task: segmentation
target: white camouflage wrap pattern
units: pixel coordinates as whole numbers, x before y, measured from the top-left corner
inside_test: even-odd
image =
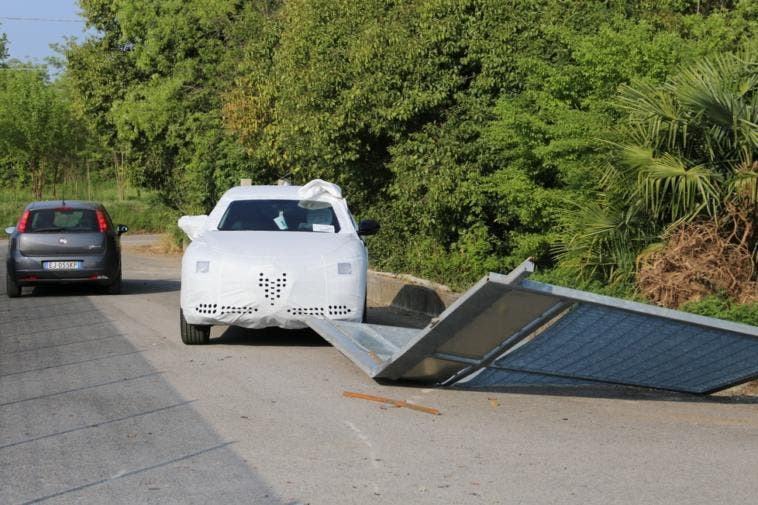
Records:
[[[303,318],[307,316],[360,322],[363,316],[366,288],[367,254],[365,246],[357,234],[354,221],[338,186],[321,180],[314,180],[304,186],[242,186],[233,188],[224,194],[209,216],[183,216],[177,223],[192,241],[185,251],[182,261],[181,306],[186,322],[197,325],[233,325],[248,328],[260,328],[274,326],[285,328],[304,328]],[[219,223],[231,201],[247,199],[274,200],[304,200],[327,203],[332,206],[340,226],[338,233],[282,231],[218,231]]]

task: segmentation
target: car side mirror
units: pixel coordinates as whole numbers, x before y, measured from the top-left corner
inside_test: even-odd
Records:
[[[203,232],[208,220],[208,215],[196,215],[194,216],[182,216],[178,221],[179,228],[183,230],[191,240],[194,240],[200,236]]]
[[[129,230],[128,226],[121,224],[120,224],[116,226],[116,230],[119,235],[120,235],[127,232]]]
[[[15,226],[13,226],[5,228],[5,233],[9,235],[11,235],[15,232],[16,228]]]
[[[358,226],[357,234],[361,236],[365,236],[372,235],[376,234],[380,229],[380,225],[376,221],[372,220],[362,220]]]

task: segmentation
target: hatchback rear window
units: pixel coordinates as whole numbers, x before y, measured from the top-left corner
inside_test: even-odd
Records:
[[[84,209],[74,209],[63,208],[59,209],[48,209],[32,210],[30,214],[27,226],[27,231],[40,233],[49,232],[53,233],[58,232],[99,232],[99,227],[97,217],[94,210]]]
[[[219,224],[218,229],[222,231],[282,231],[336,233],[340,232],[340,226],[332,206],[326,202],[307,200],[238,200],[231,202]]]

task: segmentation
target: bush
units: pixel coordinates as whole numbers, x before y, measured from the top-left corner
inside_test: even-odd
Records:
[[[132,232],[161,233],[166,232],[175,225],[178,217],[178,212],[171,209],[161,202],[154,191],[130,191],[124,200],[117,200],[115,186],[104,184],[92,189],[91,195],[93,201],[101,202],[108,210],[115,224],[126,224]],[[9,226],[15,226],[25,206],[30,202],[34,200],[30,192],[9,190],[0,192],[0,225],[3,229]],[[67,199],[87,200],[86,195],[77,194],[72,191],[68,191]],[[59,199],[60,195],[45,194],[42,199]]]
[[[171,209],[160,203],[155,197],[150,196],[143,200],[108,201],[103,202],[111,215],[113,222],[119,224],[126,224],[133,232],[144,232],[161,233],[169,231],[172,226],[176,224],[178,218],[177,211]]]
[[[709,296],[699,301],[687,303],[681,309],[696,314],[744,323],[749,325],[758,326],[758,303],[739,304],[727,298],[725,293]]]

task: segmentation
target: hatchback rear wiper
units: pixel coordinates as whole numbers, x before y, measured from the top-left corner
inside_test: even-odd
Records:
[[[45,228],[39,228],[32,231],[34,232],[61,232],[66,230],[65,228],[57,227],[49,227]]]

